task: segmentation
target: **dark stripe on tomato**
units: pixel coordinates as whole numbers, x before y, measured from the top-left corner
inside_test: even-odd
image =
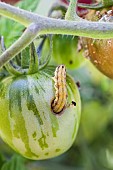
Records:
[[[0,135],[6,143],[7,143],[12,147],[13,147],[12,140],[12,134],[10,126],[9,113],[9,102],[8,95],[5,93],[7,92],[6,89],[7,89],[10,82],[5,81],[5,78],[4,80],[5,82],[3,84],[1,80],[0,85]]]
[[[9,107],[11,116],[15,121],[15,128],[12,132],[14,136],[14,137],[22,139],[22,140],[25,145],[26,151],[25,156],[27,157],[31,157],[31,155],[37,157],[39,156],[35,154],[31,151],[31,150],[29,146],[29,138],[27,134],[26,126],[25,125],[25,121],[22,114],[21,98],[22,98],[26,100],[26,95],[28,95],[28,91],[29,92],[27,79],[25,78],[26,79],[21,79],[16,81],[15,79],[15,82],[10,86],[9,93],[9,97],[10,103]]]
[[[5,89],[4,83],[0,82],[0,97],[3,98],[5,97],[5,92],[6,94]]]
[[[44,88],[43,87],[44,80],[42,83],[41,81],[42,79],[42,77],[39,77],[39,80],[37,82],[39,90],[40,93],[40,89],[45,93],[46,92]],[[36,75],[36,77],[37,77],[37,76]],[[36,89],[36,86],[35,87]],[[40,82],[41,82],[41,83],[40,83]]]
[[[38,111],[34,100],[33,95],[30,95],[28,90],[27,100],[27,104],[28,110],[32,110],[34,114],[37,118],[40,125],[43,125],[43,122],[40,115],[39,111]]]
[[[50,113],[49,117],[50,115],[51,125],[52,129],[53,137],[57,137],[57,132],[59,129],[59,125],[58,120],[54,114],[52,112],[50,108],[50,112],[48,109],[48,113],[49,111]],[[51,108],[51,105],[50,107],[47,102],[45,102],[47,109],[48,107]]]
[[[48,144],[46,142],[46,134],[45,136],[42,130],[41,129],[42,136],[38,141],[40,146],[42,149],[43,150],[46,148],[48,148]]]

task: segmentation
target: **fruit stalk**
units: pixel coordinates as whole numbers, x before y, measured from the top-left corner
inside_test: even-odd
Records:
[[[91,4],[82,3],[78,3],[78,6],[82,8],[93,9],[98,10],[104,8],[113,6],[113,0],[102,0],[102,1],[97,3]]]
[[[77,14],[75,9],[77,8],[77,0],[70,0],[69,6],[65,16],[66,21],[67,20],[78,21],[82,20],[81,19]]]

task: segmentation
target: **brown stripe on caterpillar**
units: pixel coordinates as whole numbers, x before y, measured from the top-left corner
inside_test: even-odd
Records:
[[[62,112],[66,105],[67,97],[66,81],[66,69],[64,65],[61,65],[57,67],[55,71],[55,75],[53,79],[55,83],[54,87],[55,89],[55,97],[52,101],[51,105],[52,111],[56,114],[60,114]]]

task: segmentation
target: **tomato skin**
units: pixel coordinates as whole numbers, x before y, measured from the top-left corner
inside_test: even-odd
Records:
[[[58,64],[62,64],[67,65],[65,66],[69,69],[75,69],[79,67],[83,64],[84,60],[84,58],[81,50],[81,52],[78,51],[78,42],[79,38],[77,37],[69,36],[63,35],[65,36],[59,35],[55,35],[53,38],[53,57],[56,63]]]
[[[113,79],[113,39],[102,40],[101,38],[101,40],[97,39],[93,40],[95,39],[89,39],[87,38],[85,42],[85,43],[87,47],[88,57],[90,60],[97,68],[98,69],[105,75],[112,79]]]
[[[57,116],[52,113],[51,106],[51,102],[54,96],[55,91],[54,86],[54,82],[52,78],[53,76],[51,69],[46,69],[38,73],[30,75],[25,75],[18,77],[9,77],[0,82],[0,135],[3,140],[11,147],[16,151],[25,157],[31,159],[36,160],[40,160],[50,158],[57,156],[61,154],[70,148],[75,139],[77,132],[79,124],[80,118],[80,113],[81,107],[79,94],[78,89],[75,84],[71,78],[67,76],[68,101],[70,104],[72,100],[76,101],[76,107],[67,107],[60,116]]]

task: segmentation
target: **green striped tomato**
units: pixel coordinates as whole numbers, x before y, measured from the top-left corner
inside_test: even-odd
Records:
[[[12,148],[17,152],[27,158],[35,160],[40,160],[54,157],[59,155],[63,153],[70,148],[74,141],[77,133],[80,119],[80,114],[81,108],[79,92],[77,87],[75,83],[71,77],[67,76],[66,80],[67,90],[67,103],[69,103],[61,115],[56,115],[52,113],[51,106],[51,102],[54,97],[55,91],[54,86],[54,82],[53,78],[54,74],[53,69],[50,67],[31,75],[23,75],[18,77],[12,76],[6,78],[0,82],[0,135],[3,140]],[[76,101],[76,106],[69,105],[72,101]]]

